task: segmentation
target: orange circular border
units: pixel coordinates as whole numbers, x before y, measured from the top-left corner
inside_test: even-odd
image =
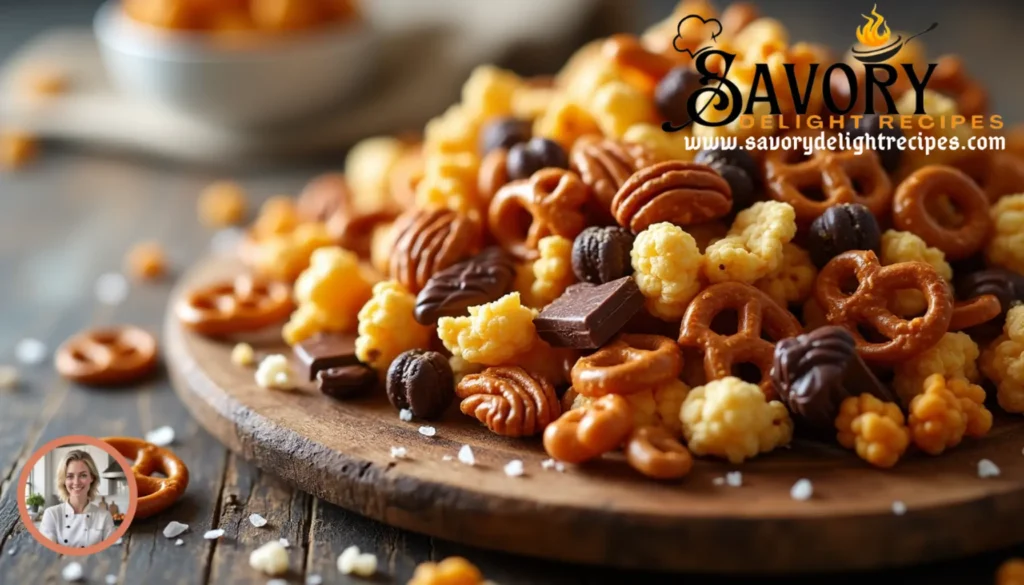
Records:
[[[23,468],[18,483],[18,508],[20,517],[26,528],[36,541],[45,547],[61,555],[74,556],[85,556],[103,551],[111,546],[126,533],[135,516],[139,497],[137,481],[131,470],[132,466],[129,460],[107,443],[94,437],[83,435],[68,435],[51,441],[36,450],[30,457]],[[59,447],[71,444],[86,444],[102,449],[114,458],[125,472],[129,493],[129,505],[121,524],[110,537],[98,544],[82,548],[67,547],[56,544],[41,533],[29,516],[26,503],[20,494],[24,494],[28,479],[28,475],[39,460],[48,453]]]

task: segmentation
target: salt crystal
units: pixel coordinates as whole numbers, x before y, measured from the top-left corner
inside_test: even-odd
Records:
[[[454,460],[454,457],[446,454],[442,456],[442,461],[444,461],[449,462]]]
[[[555,470],[560,473],[561,473],[565,472],[566,468],[565,464],[563,462],[557,461],[556,460],[555,466]]]
[[[897,500],[892,503],[892,511],[895,515],[900,516],[905,515],[907,508],[904,502]]]
[[[721,486],[725,485],[726,480],[725,477],[715,477],[712,481],[713,485],[717,486]]]
[[[120,538],[113,544],[118,545],[124,544],[123,543],[123,538],[124,537]]]
[[[337,560],[337,566],[339,571],[343,574],[353,574],[364,577],[368,577],[374,574],[377,568],[377,560],[376,556],[370,553],[361,553],[358,547],[354,546],[350,546],[343,551]]]
[[[103,304],[113,306],[120,305],[127,298],[129,290],[128,280],[121,273],[107,273],[100,276],[97,280],[94,286],[94,293],[98,301]]]
[[[185,532],[190,527],[186,524],[183,524],[176,521],[171,521],[165,528],[163,531],[163,535],[167,538],[174,538]]]
[[[800,479],[791,487],[791,498],[798,501],[808,501],[813,495],[813,486],[810,480],[806,479]]]
[[[12,546],[8,552],[7,554],[10,556],[12,556],[16,553],[17,549],[17,547],[16,546]]]
[[[105,583],[108,585],[116,585],[116,584],[118,580],[117,576],[113,574],[108,574],[105,578]]]
[[[184,541],[180,538],[176,540],[174,544],[176,546],[182,546],[184,545]]]
[[[210,247],[213,253],[219,255],[232,255],[236,253],[239,246],[245,236],[244,230],[237,228],[226,228],[216,232],[211,238]]]
[[[403,408],[399,412],[399,417],[401,421],[407,422],[411,421],[413,417],[412,410]]]
[[[62,576],[65,581],[74,582],[82,580],[84,574],[82,566],[76,562],[71,562],[62,569]]]
[[[732,472],[728,472],[725,477],[725,482],[727,486],[734,487],[741,487],[743,483],[743,479],[742,472],[738,471],[734,471]]]
[[[218,539],[224,535],[225,531],[222,529],[214,529],[208,531],[204,533],[203,538],[209,540],[214,540]]]
[[[162,426],[145,434],[145,440],[150,443],[162,447],[172,444],[175,438],[175,432],[173,428],[169,426]]]
[[[524,463],[520,460],[510,460],[504,467],[504,472],[507,476],[512,477],[519,477],[524,475]]]
[[[306,579],[305,585],[322,585],[323,581],[322,577],[318,574],[309,575]]]
[[[407,456],[407,449],[403,447],[396,447],[392,446],[390,449],[390,454],[392,458],[397,459],[405,459]]]
[[[272,579],[267,581],[266,585],[288,585],[286,580],[280,579]]]
[[[475,456],[472,449],[469,445],[463,445],[460,449],[458,453],[458,459],[461,463],[472,466],[475,465]]]
[[[549,458],[541,462],[542,469],[547,470],[555,469],[554,468],[557,462],[553,459]]]
[[[1001,472],[999,468],[995,463],[988,459],[983,459],[978,462],[978,469],[977,473],[979,478],[983,478],[998,477]]]
[[[250,523],[255,527],[259,528],[265,526],[268,522],[264,517],[258,514],[252,513],[249,518]]]
[[[272,576],[282,575],[288,572],[289,564],[289,555],[279,541],[270,541],[251,552],[249,559],[250,567]]]
[[[18,370],[14,366],[8,365],[0,365],[0,390],[12,389],[17,386],[19,379]]]
[[[47,348],[44,343],[36,339],[30,338],[20,340],[16,347],[15,352],[17,360],[21,363],[31,365],[40,363],[46,359],[47,355]]]
[[[279,542],[283,548],[284,547],[286,549],[290,548],[290,543],[288,539],[284,538],[279,538]]]
[[[433,437],[436,435],[436,431],[435,427],[431,426],[421,426],[418,430],[421,435],[428,437]]]

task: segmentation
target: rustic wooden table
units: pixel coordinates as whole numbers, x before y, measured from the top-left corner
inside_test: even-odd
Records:
[[[368,581],[341,576],[334,565],[340,552],[352,543],[379,556],[381,574],[368,582],[405,584],[417,563],[461,554],[480,566],[489,578],[501,584],[685,583],[723,585],[752,582],[754,578],[633,573],[560,564],[476,549],[390,528],[310,497],[232,454],[197,425],[177,398],[163,372],[142,386],[115,390],[89,390],[59,379],[48,361],[35,366],[19,365],[22,382],[14,391],[0,391],[0,584],[58,583],[62,567],[70,561],[36,544],[20,523],[15,486],[25,460],[40,445],[65,434],[138,435],[167,424],[178,433],[173,449],[188,463],[192,475],[188,491],[173,508],[154,518],[134,523],[122,544],[82,561],[88,583],[101,583],[107,574],[119,575],[119,583],[180,584],[262,583],[268,579],[248,568],[248,553],[261,543],[284,536],[291,542],[289,583],[300,584],[310,575],[321,575],[325,583],[359,583]],[[200,188],[222,173],[117,154],[48,146],[40,162],[20,173],[0,175],[0,363],[15,363],[15,345],[23,338],[38,338],[51,350],[76,331],[99,324],[132,323],[159,335],[168,294],[175,276],[209,247],[212,233],[197,225],[194,204]],[[756,579],[768,583],[857,583],[878,578],[912,584],[991,584],[998,564],[1010,556],[1024,556],[1024,547],[942,564],[861,575]],[[163,243],[174,262],[171,277],[157,284],[133,285],[125,303],[114,307],[99,304],[92,288],[100,274],[120,270],[123,256],[132,243],[151,238]],[[0,60],[44,24],[84,23],[96,2],[32,2],[0,0]],[[333,165],[323,161],[298,167],[249,169],[235,174],[251,192],[253,207],[270,195],[295,192],[310,176]],[[1022,84],[1020,76],[1002,75],[980,60],[998,105],[1011,121],[1020,120],[1020,108],[1012,97]],[[953,2],[939,2],[945,36],[934,39],[941,47],[973,33],[955,27]],[[794,15],[793,29],[820,31],[822,5]],[[171,519],[191,525],[181,547],[160,533]],[[1015,19],[993,18],[991,11],[982,14],[997,34]],[[994,49],[999,36],[964,45],[968,51]],[[270,524],[257,530],[246,520],[252,512],[265,516]],[[222,527],[227,533],[218,541],[202,540],[203,531]],[[766,12],[777,15],[782,2],[766,2]],[[1012,10],[1013,2],[1000,2],[1002,9]]]

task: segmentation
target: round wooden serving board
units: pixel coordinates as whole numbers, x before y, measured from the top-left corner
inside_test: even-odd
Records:
[[[468,544],[567,561],[650,569],[702,572],[786,572],[864,569],[921,563],[1004,547],[1024,540],[1024,419],[1001,416],[989,437],[965,443],[944,456],[908,455],[893,471],[876,470],[837,446],[803,442],[737,466],[719,461],[699,461],[683,481],[660,483],[642,477],[617,457],[560,472],[541,468],[546,456],[538,439],[515,440],[498,437],[453,407],[441,421],[403,423],[383,395],[347,402],[332,400],[308,385],[293,393],[257,388],[252,369],[232,365],[229,356],[233,343],[208,339],[184,330],[173,315],[173,305],[183,290],[237,274],[243,269],[236,260],[220,258],[203,261],[182,279],[166,318],[166,359],[178,394],[202,425],[229,448],[320,498],[394,526]],[[813,481],[814,495],[810,501],[791,500],[790,487],[802,477]],[[254,344],[259,355],[291,352],[274,334],[264,344]],[[999,477],[979,479],[976,464],[987,457],[1002,469]],[[504,474],[503,465],[515,458],[525,462],[526,475],[515,479]],[[732,470],[742,470],[742,487],[716,485],[715,479]],[[478,464],[469,467],[454,459],[463,444],[471,445]],[[390,447],[406,447],[409,459],[392,459]],[[437,427],[431,439],[417,432],[422,423]],[[906,503],[905,515],[893,514],[893,501]]]

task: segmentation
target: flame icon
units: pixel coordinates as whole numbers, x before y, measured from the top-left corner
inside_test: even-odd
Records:
[[[868,22],[856,29],[856,37],[861,44],[871,47],[879,47],[885,44],[889,40],[891,33],[890,29],[883,16],[878,13],[876,3],[871,12],[871,16],[862,15]]]

